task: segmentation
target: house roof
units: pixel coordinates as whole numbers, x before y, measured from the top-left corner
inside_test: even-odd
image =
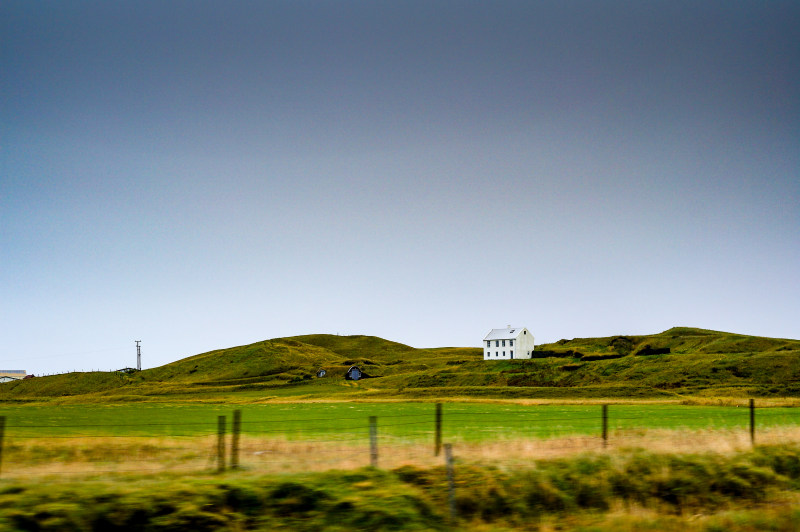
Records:
[[[484,341],[488,340],[505,339],[514,339],[518,337],[521,331],[525,329],[524,327],[506,327],[508,328],[497,329],[493,329],[484,337]]]

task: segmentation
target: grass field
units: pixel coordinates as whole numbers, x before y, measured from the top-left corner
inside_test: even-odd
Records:
[[[377,416],[381,433],[414,438],[416,434],[423,438],[434,430],[435,404],[425,402],[399,402],[357,403],[336,402],[332,403],[286,403],[258,405],[163,404],[18,405],[0,407],[0,415],[6,417],[6,437],[25,436],[200,436],[217,434],[217,416],[226,415],[229,426],[234,408],[242,411],[242,434],[281,434],[289,439],[316,439],[331,434],[366,434],[369,416]],[[600,405],[551,404],[533,405],[501,403],[451,402],[443,404],[443,437],[453,441],[485,441],[504,438],[537,437],[545,438],[572,434],[595,435],[599,433],[602,421]],[[608,427],[613,431],[639,429],[744,430],[749,427],[749,409],[743,406],[692,406],[669,404],[609,404]],[[758,407],[755,412],[758,428],[800,424],[800,407]]]
[[[443,404],[442,442],[454,445],[462,459],[507,464],[523,463],[535,458],[573,454],[587,450],[637,447],[655,450],[738,450],[750,447],[748,408],[667,404],[621,404],[608,406],[608,439],[602,440],[601,405],[579,405],[453,402]],[[0,410],[6,418],[4,474],[8,476],[139,471],[199,471],[216,468],[218,416],[225,415],[229,443],[233,408],[225,405],[189,404],[14,406]],[[383,464],[396,467],[405,464],[432,466],[441,461],[431,453],[435,440],[435,404],[422,402],[341,403],[296,403],[241,406],[242,415],[240,454],[242,465],[261,470],[319,470],[359,467],[369,463],[369,416],[376,416],[378,440]],[[800,439],[800,408],[769,407],[756,409],[757,438],[760,442],[781,443]]]

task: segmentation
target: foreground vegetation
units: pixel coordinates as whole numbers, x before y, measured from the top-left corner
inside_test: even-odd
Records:
[[[67,403],[153,401],[191,401],[251,403],[269,401],[364,400],[456,398],[515,399],[560,399],[643,398],[667,400],[758,397],[769,398],[800,397],[800,341],[757,337],[688,328],[673,328],[660,334],[565,340],[536,347],[534,360],[483,361],[481,348],[444,348],[420,349],[370,336],[310,335],[277,339],[192,356],[164,366],[130,374],[118,372],[73,373],[0,384],[0,403],[54,402]],[[366,377],[358,382],[344,380],[344,374],[351,365],[359,365]]]
[[[445,467],[401,466],[388,471],[369,468],[318,473],[262,475],[241,471],[218,475],[172,476],[125,475],[110,479],[86,477],[74,482],[57,477],[46,483],[18,480],[0,484],[0,529],[21,531],[172,530],[216,531],[221,530],[558,530],[791,531],[800,529],[800,446],[782,445],[729,454],[679,454],[629,450],[538,461],[510,470],[456,458],[452,506]]]

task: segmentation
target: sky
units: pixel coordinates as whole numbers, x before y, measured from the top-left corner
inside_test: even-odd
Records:
[[[792,1],[515,1],[187,0],[51,1],[5,0],[0,6],[0,368],[43,374],[136,367],[136,340],[141,340],[142,368],[156,367],[194,354],[280,337],[316,333],[372,335],[418,347],[478,346],[489,329],[527,326],[540,344],[566,338],[658,333],[678,325],[781,338],[800,338],[800,2]]]

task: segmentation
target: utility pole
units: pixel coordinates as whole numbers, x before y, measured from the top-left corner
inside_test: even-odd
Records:
[[[139,343],[140,344],[141,340],[136,340],[138,341],[135,341],[137,349],[137,370],[141,372],[141,351]]]

